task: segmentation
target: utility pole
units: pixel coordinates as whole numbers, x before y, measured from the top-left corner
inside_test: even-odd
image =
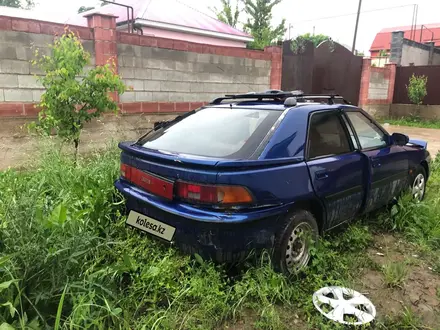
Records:
[[[356,42],[358,27],[360,14],[361,8],[362,0],[359,0],[359,2],[357,14],[356,23],[355,28],[353,41],[352,52],[353,54],[355,51]]]
[[[294,26],[290,23],[289,22],[288,31],[288,35],[290,41],[291,39],[291,28]]]

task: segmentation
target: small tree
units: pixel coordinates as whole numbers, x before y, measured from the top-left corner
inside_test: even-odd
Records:
[[[305,34],[299,36],[294,40],[302,41],[300,40],[311,41],[314,45],[316,47],[324,41],[328,40],[332,40],[331,39],[329,36],[321,34],[313,35],[309,33],[305,33]]]
[[[38,122],[33,125],[38,131],[48,134],[56,133],[60,137],[67,141],[74,143],[76,161],[80,138],[80,134],[84,123],[101,116],[105,112],[118,111],[117,103],[110,97],[109,92],[117,92],[121,95],[125,90],[125,86],[119,76],[112,71],[114,63],[97,67],[85,73],[84,68],[89,62],[90,54],[86,52],[77,36],[66,28],[65,32],[61,37],[57,38],[51,46],[52,54],[40,56],[36,53],[37,58],[33,63],[41,68],[46,74],[38,79],[46,89],[39,104],[40,109]]]
[[[262,49],[266,46],[268,46],[273,42],[282,39],[287,29],[285,26],[285,19],[283,19],[279,25],[274,28],[271,25],[273,7],[279,4],[283,0],[243,0],[244,6],[244,10],[248,16],[247,22],[244,26],[245,30],[253,36],[254,40],[250,45],[253,48]]]
[[[35,6],[35,4],[33,0],[23,0],[25,1],[17,0],[0,0],[0,6],[4,6],[16,8],[31,9]]]
[[[424,97],[427,95],[426,84],[427,86],[427,77],[423,75],[417,76],[413,74],[409,80],[409,84],[405,86],[407,87],[408,97],[411,102],[416,105],[415,110],[410,112],[410,117],[414,120],[419,120],[420,110],[420,106],[423,102]]]
[[[221,5],[221,9],[217,9],[215,6],[213,10],[214,11],[218,19],[219,20],[235,28],[237,26],[239,18],[240,11],[239,9],[238,0],[237,1],[235,5],[235,7],[232,5],[230,0],[220,0]]]
[[[80,8],[79,6],[78,13],[82,13],[93,9],[96,7],[81,6]]]
[[[380,50],[379,53],[379,57],[387,57],[388,56],[388,52],[385,50]]]
[[[423,102],[424,97],[427,95],[427,91],[426,87],[427,83],[427,77],[423,75],[419,76],[417,76],[413,74],[409,79],[409,83],[406,87],[408,92],[408,97],[412,103],[418,105],[418,106],[422,104]]]

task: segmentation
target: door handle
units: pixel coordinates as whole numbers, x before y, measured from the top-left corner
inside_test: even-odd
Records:
[[[376,168],[381,167],[381,163],[379,158],[371,158],[372,166],[374,168]]]
[[[319,171],[315,173],[315,176],[317,180],[320,180],[328,178],[328,172],[324,171]]]

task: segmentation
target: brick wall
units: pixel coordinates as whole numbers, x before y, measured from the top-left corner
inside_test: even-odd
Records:
[[[390,105],[392,102],[394,91],[396,71],[396,64],[386,64],[385,67],[373,67],[371,64],[371,59],[364,59],[362,69],[359,102],[359,106],[374,116],[379,117],[388,117],[390,114]]]

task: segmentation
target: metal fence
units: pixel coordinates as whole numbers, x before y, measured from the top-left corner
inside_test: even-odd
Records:
[[[339,94],[352,103],[357,105],[359,100],[359,94],[362,66],[362,57],[354,55],[345,47],[333,41],[325,41],[315,48],[311,42],[296,42],[286,41],[283,46],[282,90],[289,90],[300,89],[306,93],[329,94]]]

